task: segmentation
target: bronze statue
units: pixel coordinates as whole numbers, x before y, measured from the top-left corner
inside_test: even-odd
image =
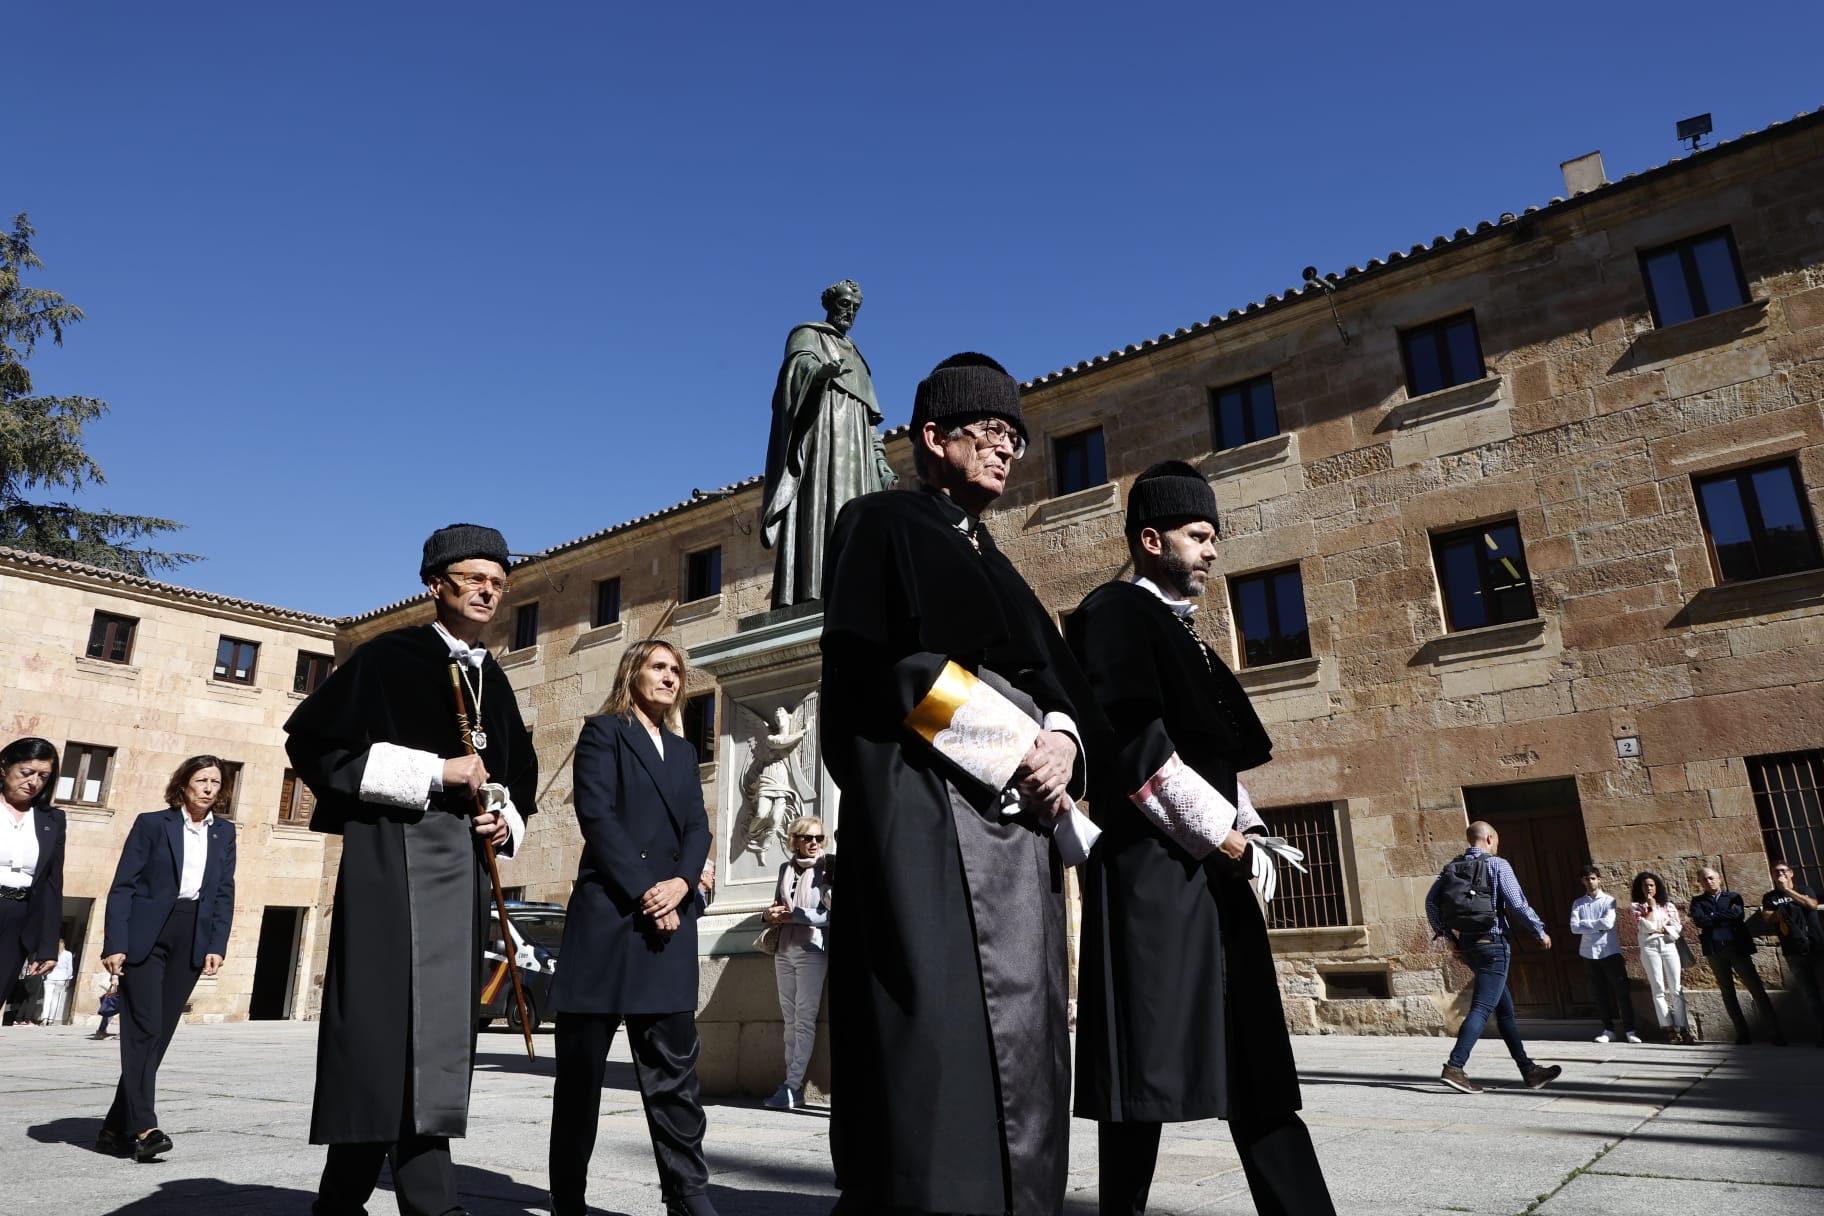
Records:
[[[851,498],[895,485],[897,479],[887,461],[878,428],[883,419],[865,358],[847,336],[862,303],[862,291],[853,280],[844,280],[823,291],[826,321],[800,324],[790,332],[773,399],[771,433],[766,464],[761,538],[764,545],[777,551],[771,605],[778,608],[821,599],[825,548],[838,511]]]

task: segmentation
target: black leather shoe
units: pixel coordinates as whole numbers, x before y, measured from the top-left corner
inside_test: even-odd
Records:
[[[132,1150],[131,1137],[116,1132],[110,1129],[104,1128],[98,1133],[94,1146],[96,1152],[115,1157],[121,1157],[129,1154]]]
[[[132,1143],[132,1150],[135,1161],[139,1163],[145,1163],[153,1161],[161,1154],[171,1151],[173,1143],[170,1137],[159,1129],[155,1128],[141,1136],[135,1138]]]

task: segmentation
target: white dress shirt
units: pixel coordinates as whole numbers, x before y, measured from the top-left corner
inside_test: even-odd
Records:
[[[15,823],[9,808],[0,819],[0,886],[23,888],[31,885],[39,857],[39,849],[35,809],[28,809],[22,818]]]
[[[194,820],[187,811],[179,810],[184,815],[183,830],[183,861],[178,896],[180,900],[195,900],[199,898],[208,852],[208,830],[215,820],[212,812],[206,813],[201,821]]]

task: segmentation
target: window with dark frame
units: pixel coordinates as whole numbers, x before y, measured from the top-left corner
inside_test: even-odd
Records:
[[[721,550],[719,546],[689,554],[687,558],[685,596],[686,602],[705,598],[719,594],[721,590]]]
[[[538,645],[539,623],[539,604],[536,601],[519,605],[515,610],[513,620],[513,634],[511,650],[518,651],[533,648]]]
[[[64,750],[55,795],[56,802],[80,805],[104,805],[108,792],[108,780],[113,766],[114,748],[69,741]]]
[[[1824,563],[1795,460],[1789,459],[1693,479],[1700,520],[1718,583],[1742,581],[1819,568]]]
[[[713,761],[715,757],[716,732],[715,723],[715,694],[711,692],[688,697],[681,711],[683,737],[696,748],[699,764]]]
[[[299,652],[294,675],[294,692],[307,695],[314,692],[333,669],[334,660],[332,655],[309,652]]]
[[[1104,433],[1101,427],[1053,438],[1055,494],[1063,495],[1105,484],[1107,480]]]
[[[1267,375],[1210,390],[1214,450],[1225,450],[1277,435],[1280,430],[1271,375]]]
[[[86,650],[87,657],[122,664],[130,664],[138,619],[101,611],[95,611]]]
[[[211,812],[219,818],[234,819],[236,810],[236,799],[239,781],[244,767],[242,763],[223,760],[221,768],[222,783],[216,799],[211,808]]]
[[[1312,655],[1300,567],[1294,566],[1236,577],[1229,579],[1231,604],[1241,644],[1238,648],[1244,668],[1308,658]]]
[[[1796,883],[1816,891],[1824,886],[1824,748],[1745,758],[1768,862],[1784,861],[1794,869]]]
[[[1338,838],[1336,810],[1330,802],[1276,807],[1257,808],[1269,831],[1304,851],[1306,873],[1285,866],[1280,869],[1278,893],[1268,908],[1269,929],[1308,929],[1346,926],[1350,923],[1345,875]]]
[[[1409,396],[1414,397],[1482,379],[1486,373],[1474,312],[1466,312],[1400,332],[1399,336]]]
[[[1731,230],[1723,228],[1638,253],[1655,326],[1663,328],[1746,304],[1750,297]]]
[[[597,582],[592,628],[598,628],[619,621],[621,610],[621,580],[618,576]]]
[[[256,668],[259,643],[223,636],[219,641],[213,675],[216,680],[252,685]]]
[[[1454,632],[1538,617],[1517,522],[1510,519],[1433,537],[1434,563],[1443,600],[1447,630]]]
[[[278,816],[278,822],[288,824],[308,824],[315,805],[315,798],[304,781],[292,769],[286,768],[284,772]]]

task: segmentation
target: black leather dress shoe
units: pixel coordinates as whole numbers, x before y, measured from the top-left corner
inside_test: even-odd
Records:
[[[94,1146],[95,1152],[117,1157],[125,1156],[132,1151],[131,1137],[114,1131],[105,1127],[98,1133]]]
[[[132,1152],[136,1162],[145,1163],[155,1160],[159,1155],[170,1151],[174,1147],[171,1138],[160,1129],[154,1128],[143,1136],[137,1137],[132,1141]]]

